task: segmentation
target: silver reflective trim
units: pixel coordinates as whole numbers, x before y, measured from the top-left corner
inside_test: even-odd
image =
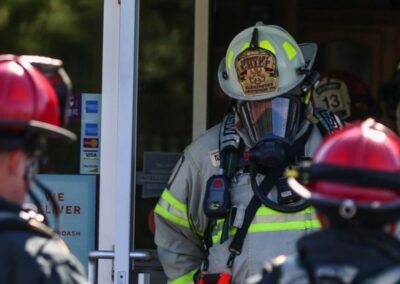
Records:
[[[267,224],[274,223],[281,223],[295,221],[300,221],[309,222],[310,220],[309,214],[285,214],[283,215],[266,215],[256,216],[253,221],[252,224],[256,224],[267,223]]]
[[[181,212],[183,211],[178,210],[165,200],[161,198],[159,199],[158,205],[160,206],[173,215],[183,219],[188,219],[188,216],[186,212]]]

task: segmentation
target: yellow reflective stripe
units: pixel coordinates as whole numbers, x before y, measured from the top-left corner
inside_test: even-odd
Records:
[[[229,70],[232,66],[232,65],[234,54],[235,53],[231,50],[230,52],[229,50],[226,60],[226,65]]]
[[[315,209],[313,207],[309,207],[307,208],[302,211],[299,212],[311,213],[309,214],[311,214],[315,213]]]
[[[171,214],[184,219],[188,219],[187,214],[187,212],[183,212],[177,209],[171,205],[166,201],[162,199],[159,199],[158,205],[165,209],[167,211],[171,213]]]
[[[285,213],[274,210],[263,205],[257,211],[256,216],[249,228],[248,233],[271,232],[277,231],[294,230],[319,229],[321,227],[320,222],[311,215],[315,212],[314,208],[310,207],[296,213]],[[223,219],[219,219],[216,224],[214,228],[212,237],[213,245],[219,242],[221,238],[222,233]],[[229,236],[233,236],[237,230],[237,228],[231,227],[228,232]],[[290,218],[298,220],[286,221],[286,218]]]
[[[313,219],[312,216],[308,216],[304,214],[287,214],[285,215],[261,215],[255,216],[255,217],[252,222],[253,224],[260,223],[279,223],[297,221],[301,221],[306,222]]]
[[[321,227],[319,220],[311,220],[309,221],[294,221],[290,222],[272,223],[259,223],[250,225],[248,232],[249,233],[272,232],[292,230],[318,229]],[[218,243],[221,240],[222,230],[218,230],[212,238],[214,244]],[[233,236],[236,232],[237,228],[229,228],[229,236]]]
[[[315,229],[320,228],[320,224],[318,220],[312,220],[308,221],[297,221],[289,222],[262,224],[254,224],[250,225],[248,232],[250,233],[263,232],[282,231],[289,230],[298,230],[311,229],[311,228]]]
[[[184,228],[189,228],[189,222],[187,219],[181,218],[172,214],[164,208],[157,204],[155,208],[155,213],[172,222],[181,226],[186,227]]]
[[[242,46],[241,50],[239,51],[242,52],[246,49],[250,47],[250,42],[245,42]]]
[[[212,240],[213,244],[215,244],[219,242],[220,242],[220,241],[222,234],[222,229],[220,229],[212,236]],[[237,229],[238,228],[232,227],[230,228],[229,229],[228,234],[229,236],[233,236],[236,233]]]
[[[296,57],[297,56],[297,52],[295,48],[294,49],[293,45],[286,41],[282,45],[286,53],[288,58],[290,61]]]
[[[256,213],[256,216],[269,215],[283,215],[288,213],[286,213],[280,212],[266,207],[264,206],[263,206],[259,208]]]
[[[162,192],[161,198],[164,200],[174,208],[178,210],[179,211],[187,213],[187,206],[183,203],[178,200],[170,193],[168,189],[164,189],[163,194]]]
[[[222,219],[218,219],[212,231],[212,237],[213,243],[219,242],[220,238],[221,238],[222,230],[222,225],[224,220]]]
[[[268,50],[274,54],[276,54],[276,52],[272,44],[267,40],[261,40],[263,41],[259,41],[259,47],[263,48],[264,49]]]
[[[274,210],[263,205],[257,210],[256,215],[256,216],[269,215],[286,215],[289,213],[285,213]],[[307,213],[311,214],[315,212],[314,208],[310,207],[307,208],[301,211],[294,213],[290,213],[293,214],[302,214]]]
[[[194,279],[193,281],[194,276],[198,270],[199,269],[196,269],[180,277],[173,280],[170,280],[166,283],[171,284],[189,284],[194,283]]]

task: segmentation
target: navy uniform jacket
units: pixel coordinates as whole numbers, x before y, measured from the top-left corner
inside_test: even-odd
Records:
[[[65,284],[88,283],[82,266],[76,258],[71,254],[63,241],[47,226],[35,219],[34,214],[29,214],[17,206],[0,199],[0,283],[24,284],[28,283],[32,284],[59,283]]]

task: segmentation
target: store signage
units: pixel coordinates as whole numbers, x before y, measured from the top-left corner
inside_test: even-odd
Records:
[[[143,171],[137,173],[137,184],[142,184],[142,198],[160,197],[161,193],[166,186],[169,178],[173,169],[173,168],[181,155],[181,153],[169,152],[144,152],[144,158]]]
[[[100,168],[100,137],[101,105],[101,98],[100,94],[95,94],[83,93],[81,97],[82,97],[81,109],[81,138],[80,161],[80,174],[99,174]]]
[[[53,229],[55,228],[55,210],[59,215],[59,227],[57,231],[62,239],[66,242],[71,251],[81,262],[86,268],[88,264],[88,252],[94,250],[95,231],[96,185],[96,175],[54,175],[40,174],[36,177],[52,191],[52,197],[57,201],[57,207],[55,208],[51,205],[50,196],[42,193],[35,186],[33,189],[39,200],[41,208]]]

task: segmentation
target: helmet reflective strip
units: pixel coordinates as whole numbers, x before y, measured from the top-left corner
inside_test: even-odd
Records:
[[[260,47],[267,50],[271,52],[272,52],[275,56],[276,52],[272,44],[267,40],[263,40],[259,42],[259,47]]]
[[[288,58],[290,61],[296,57],[297,56],[297,52],[295,48],[294,49],[293,45],[286,41],[282,44],[282,45],[286,53]]]
[[[226,65],[229,70],[232,66],[234,54],[235,53],[231,50],[230,50],[227,56],[226,61]]]
[[[242,52],[250,47],[250,42],[245,42],[242,47],[240,51],[241,52]]]

